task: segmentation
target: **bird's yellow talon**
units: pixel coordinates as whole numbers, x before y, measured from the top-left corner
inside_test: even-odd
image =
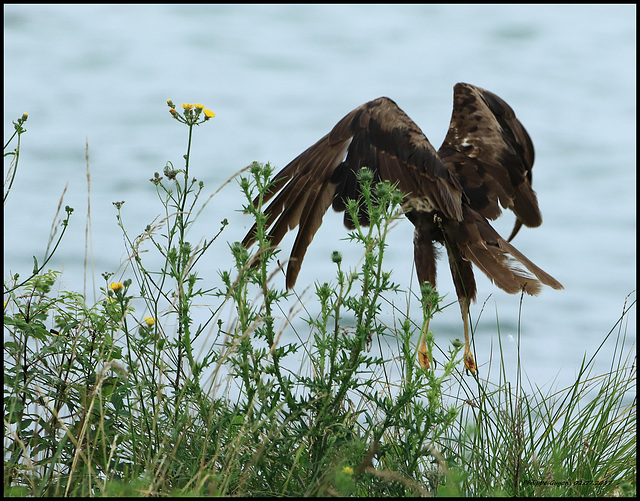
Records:
[[[472,372],[470,373],[474,374],[477,372],[477,367],[474,359],[472,353],[468,353],[464,355],[464,362],[466,370]]]
[[[430,368],[430,355],[425,341],[423,337],[418,348],[418,360],[421,367],[426,369]]]

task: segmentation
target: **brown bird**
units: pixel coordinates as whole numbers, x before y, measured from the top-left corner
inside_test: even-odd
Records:
[[[534,151],[530,137],[510,106],[495,94],[470,84],[459,83],[454,86],[453,111],[448,132],[440,149],[436,151],[419,127],[389,98],[383,97],[364,103],[341,119],[330,132],[292,161],[275,176],[273,185],[262,202],[272,200],[266,210],[270,241],[273,246],[278,245],[289,230],[299,227],[287,267],[286,284],[288,290],[294,286],[305,254],[329,206],[345,212],[344,225],[353,230],[354,223],[346,210],[346,199],[358,199],[360,193],[356,174],[364,166],[374,171],[374,182],[385,180],[395,183],[404,196],[402,207],[414,227],[414,260],[419,282],[436,285],[436,243],[442,244],[446,249],[463,319],[465,341],[464,360],[467,369],[475,373],[476,365],[469,346],[469,303],[477,298],[472,263],[482,270],[498,287],[511,294],[522,292],[537,296],[543,283],[555,289],[564,288],[557,280],[539,268],[509,243],[522,226],[537,227],[542,221],[536,195],[531,186]],[[502,213],[502,209],[511,209],[517,218],[509,240],[501,237],[489,223]],[[429,366],[423,335],[419,351],[422,365]],[[242,241],[247,248],[255,241],[255,225]],[[359,215],[359,222],[367,225],[366,215]]]

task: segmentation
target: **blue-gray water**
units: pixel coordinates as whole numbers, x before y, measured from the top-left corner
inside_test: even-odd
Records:
[[[42,257],[60,195],[69,183],[64,203],[75,208],[71,227],[50,267],[64,270],[62,288],[84,290],[85,221],[87,212],[85,141],[89,143],[93,272],[88,272],[89,301],[103,271],[117,272],[125,253],[112,202],[124,200],[123,218],[132,238],[162,211],[149,178],[170,160],[179,167],[186,147],[186,129],[170,118],[165,101],[202,103],[217,114],[213,120],[196,130],[191,172],[205,183],[209,194],[238,169],[256,160],[281,167],[323,135],[348,111],[368,100],[385,94],[395,100],[419,125],[437,148],[449,125],[453,84],[461,80],[495,91],[513,107],[532,137],[536,148],[534,180],[544,218],[542,228],[522,230],[514,243],[521,251],[564,284],[565,291],[545,290],[538,298],[524,297],[521,322],[523,366],[532,382],[543,387],[559,374],[558,382],[570,384],[585,354],[591,355],[620,316],[626,296],[636,289],[636,62],[635,5],[518,6],[396,5],[245,6],[131,5],[102,6],[10,5],[4,7],[4,111],[5,141],[12,131],[11,121],[29,112],[18,175],[4,210],[4,273],[29,274],[33,255]],[[514,366],[519,297],[500,292],[478,272],[478,302],[471,310],[475,322],[487,297],[476,336],[477,362],[488,362],[492,342],[496,359],[496,316],[505,339],[505,358]],[[230,267],[226,241],[240,240],[248,226],[237,187],[233,182],[213,198],[190,235],[193,242],[212,237],[224,217],[232,223],[201,265],[200,274],[215,282],[218,269]],[[332,277],[331,250],[343,250],[346,265],[354,265],[359,256],[347,250],[340,216],[330,213],[310,249],[298,280],[298,289]],[[412,273],[412,227],[406,220],[393,230],[386,262],[400,285],[408,286]],[[446,348],[446,339],[462,336],[458,307],[450,307],[430,325],[441,347]],[[450,299],[455,296],[446,261],[441,259],[438,289]],[[599,357],[599,373],[608,370],[611,349]],[[495,225],[503,234],[509,231],[513,220],[509,215]],[[628,337],[635,342],[635,310],[629,318]],[[283,241],[283,252],[288,254],[293,238]]]

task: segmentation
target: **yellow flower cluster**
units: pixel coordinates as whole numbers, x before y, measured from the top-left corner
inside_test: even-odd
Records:
[[[109,285],[109,289],[110,289],[115,292],[119,291],[123,289],[123,284],[120,282],[115,282]]]
[[[168,99],[167,102],[172,116],[180,121],[189,125],[198,124],[208,120],[211,118],[215,117],[215,113],[210,110],[205,108],[203,104],[195,104],[183,103],[182,105],[184,118],[176,111],[175,106],[171,99]],[[197,122],[201,114],[205,115],[202,122]]]

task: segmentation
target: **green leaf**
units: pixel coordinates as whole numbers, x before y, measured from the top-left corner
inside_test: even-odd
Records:
[[[24,405],[20,401],[18,396],[12,396],[8,398],[4,401],[5,409],[5,418],[8,423],[16,423],[18,420],[21,412],[24,408]]]
[[[19,430],[22,431],[29,427],[34,421],[33,419],[23,419],[19,426]]]

